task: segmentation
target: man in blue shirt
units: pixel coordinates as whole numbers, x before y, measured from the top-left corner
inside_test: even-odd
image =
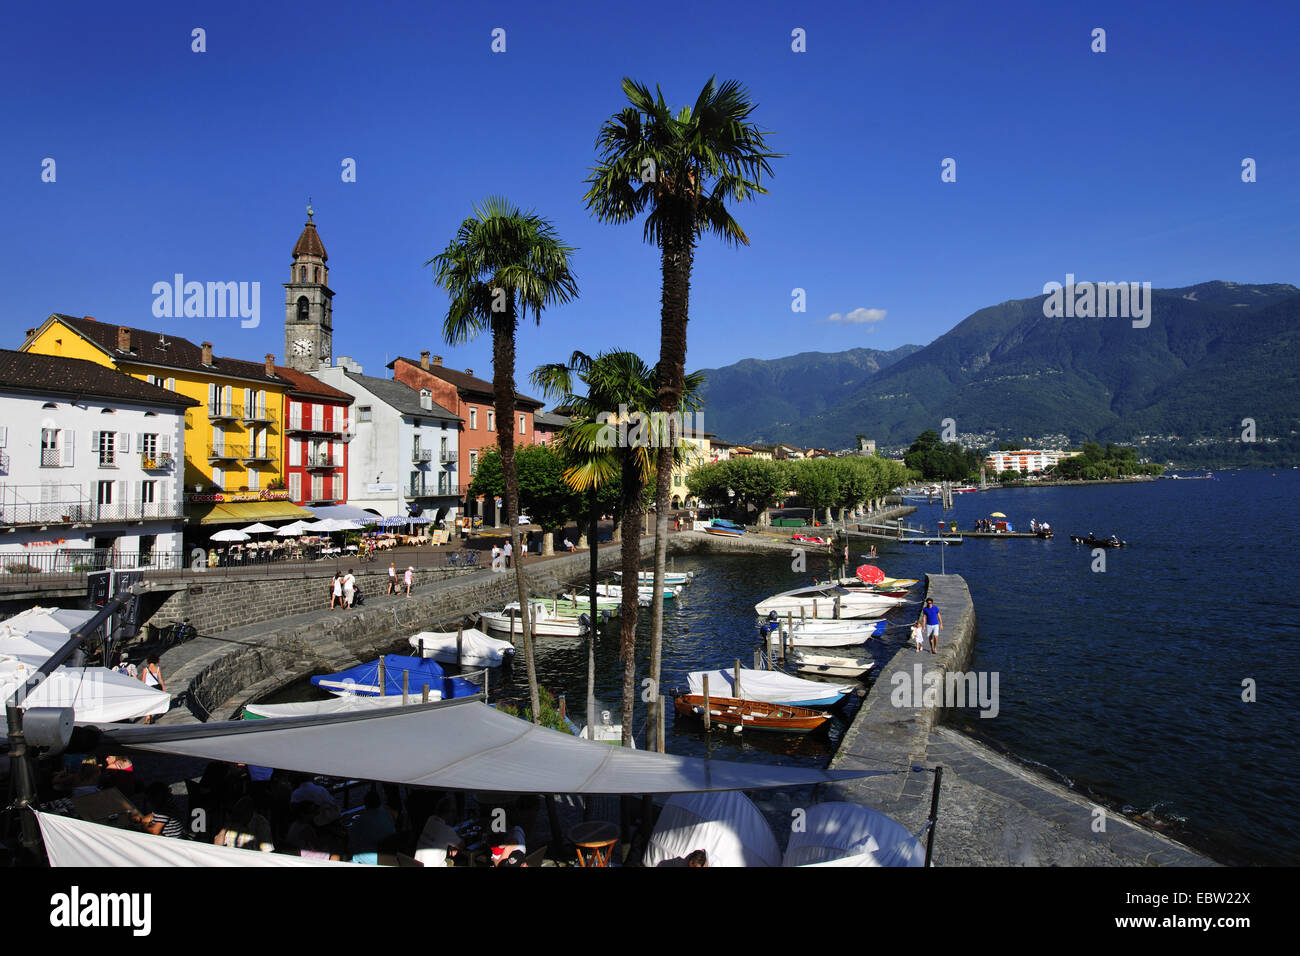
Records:
[[[928,639],[930,653],[937,653],[937,642],[939,633],[942,626],[942,617],[940,611],[934,604],[932,599],[927,598],[923,607],[921,616],[918,620],[918,624],[924,623],[925,627],[925,634]]]

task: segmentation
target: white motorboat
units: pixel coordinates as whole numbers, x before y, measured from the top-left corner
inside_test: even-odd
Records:
[[[769,597],[755,606],[755,610],[763,616],[773,611],[782,616],[789,613],[796,617],[820,619],[847,619],[877,617],[905,603],[905,599],[870,593],[854,592],[835,585],[828,584],[798,588]]]
[[[684,585],[690,583],[693,578],[695,572],[672,572],[666,571],[664,575],[664,586]],[[638,576],[638,584],[653,586],[654,576],[654,571],[639,571]],[[613,571],[614,576],[622,578],[623,571]]]
[[[615,584],[598,584],[596,588],[598,596],[621,599],[623,595],[623,586]],[[637,586],[638,604],[647,605],[652,601],[654,593],[653,584],[649,585],[641,585]],[[681,586],[665,587],[663,592],[664,601],[674,599],[680,594]]]
[[[586,626],[579,618],[557,614],[545,601],[529,601],[532,632],[535,636],[580,637],[586,635]],[[497,631],[518,634],[523,634],[522,614],[518,601],[506,605],[501,611],[480,613],[480,620],[486,627]]]
[[[791,659],[800,673],[825,677],[863,678],[875,665],[875,660],[812,654],[796,650]]]
[[[419,652],[422,647],[423,657],[432,659],[444,664],[460,664],[465,667],[476,668],[500,666],[515,649],[510,642],[493,638],[476,628],[465,628],[460,633],[461,659],[457,660],[457,632],[421,632],[409,638],[409,643]]]
[[[739,671],[739,693],[737,693],[735,671],[726,669],[692,672],[688,674],[689,693],[693,695],[702,695],[704,677],[708,676],[710,697],[725,697],[779,704],[814,708],[835,706],[847,694],[854,690],[851,685],[820,682],[792,676],[779,671],[743,669]]]
[[[602,710],[600,721],[595,727],[593,736],[588,726],[583,726],[577,735],[584,739],[593,739],[597,741],[610,743],[616,746],[622,745],[622,723],[612,723],[610,711]],[[631,743],[631,749],[636,749],[634,739]]]

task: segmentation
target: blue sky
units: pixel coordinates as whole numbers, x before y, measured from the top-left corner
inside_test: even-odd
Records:
[[[375,375],[390,357],[431,349],[454,367],[490,371],[488,339],[452,350],[440,341],[445,298],[422,263],[444,247],[474,202],[494,193],[550,218],[574,254],[582,297],[520,332],[520,382],[533,364],[564,359],[572,349],[633,348],[652,361],[658,357],[659,258],[635,227],[598,224],[581,202],[599,124],[623,106],[622,76],[661,85],[672,104],[691,103],[710,74],[745,83],[777,153],[769,194],[734,210],[753,244],[736,250],[702,238],[694,270],[688,368],[809,351],[928,343],[979,307],[1037,294],[1051,280],[1149,281],[1159,288],[1216,279],[1300,283],[1300,125],[1294,52],[1300,13],[1286,4],[1107,3],[747,4],[693,6],[691,15],[653,16],[653,5],[522,4],[462,5],[308,3],[9,6],[0,40],[0,201],[7,215],[0,236],[0,346],[17,348],[25,331],[56,310],[213,341],[218,353],[257,360],[269,350],[283,359],[283,287],[309,195],[331,260],[336,354],[352,355]],[[195,281],[260,281],[262,325],[244,330],[237,319],[154,319],[152,285],[180,273]],[[861,309],[885,316],[874,322],[826,321]],[[1241,182],[1242,158],[1256,159],[1258,182]],[[957,182],[941,183],[941,160],[956,159]],[[1093,28],[1106,29],[1106,53],[1090,52]],[[192,28],[206,30],[206,53],[191,52]],[[341,161],[356,159],[357,182],[341,182]],[[56,160],[56,182],[41,182],[43,158]],[[794,288],[806,290],[807,312],[791,312]],[[806,30],[806,53],[791,51],[793,29]],[[506,53],[490,51],[496,27],[506,30]]]

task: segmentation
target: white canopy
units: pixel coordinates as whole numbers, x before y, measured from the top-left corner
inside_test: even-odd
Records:
[[[308,525],[305,521],[297,520],[276,530],[274,535],[282,537],[298,536],[303,534],[307,530]]]
[[[327,714],[350,713],[402,705],[402,698],[398,696],[364,696],[356,694],[345,694],[325,700],[272,704],[245,704],[243,710],[246,717],[261,718],[280,718]],[[430,690],[431,701],[441,699],[441,691]],[[421,703],[421,697],[417,694],[414,699]]]
[[[740,673],[741,692],[746,700],[785,704],[807,701],[816,701],[849,693],[854,685],[810,680],[792,676],[779,671],[757,670],[741,668]],[[711,696],[734,697],[734,670],[692,671],[688,676],[688,683],[691,694],[699,695],[703,693],[703,677],[708,676]]]
[[[766,819],[749,798],[742,792],[677,794],[668,800],[656,824],[646,851],[644,866],[652,867],[685,857],[694,851],[702,849],[707,853],[709,867],[779,866],[781,858],[779,846]]]
[[[248,535],[263,533],[274,532],[275,528],[260,522],[258,522],[239,530]]]
[[[52,814],[32,811],[36,814],[49,863],[54,867],[274,867],[356,866],[354,864],[238,849],[132,831]]]
[[[72,707],[75,711],[75,722],[79,724],[124,721],[143,716],[165,714],[170,706],[170,694],[147,686],[138,680],[109,669],[95,667],[73,668],[59,667],[30,691],[20,705],[24,710],[31,707]],[[14,663],[14,659],[0,659],[0,699],[6,699],[34,674],[36,668],[26,665],[30,659],[23,659],[22,663]]]
[[[23,658],[37,658],[34,666],[38,667],[56,653],[69,640],[66,633],[31,631],[19,634],[6,634],[0,631],[0,660],[4,657]]]
[[[359,530],[361,526],[354,521],[335,518],[325,518],[304,525],[305,529],[311,531],[328,533]]]
[[[225,529],[210,536],[210,540],[224,542],[242,542],[250,539],[250,535],[236,529]]]
[[[506,655],[514,651],[514,645],[507,641],[494,638],[475,628],[466,628],[461,633],[462,665],[472,667],[498,667]],[[423,656],[443,663],[456,664],[457,633],[453,632],[421,632],[408,639],[412,647],[419,648],[423,642]]]
[[[813,805],[808,809],[803,830],[792,833],[783,861],[784,866],[828,865],[847,866],[924,866],[924,847],[904,826],[884,814],[860,805],[842,802],[831,802]]]
[[[95,610],[78,610],[36,606],[12,616],[0,623],[0,636],[21,635],[34,631],[58,634],[65,637],[91,620],[99,612]]]
[[[174,726],[137,726],[116,728],[103,735],[105,745],[334,776],[392,782],[445,789],[529,793],[618,794],[665,793],[777,788],[835,782],[874,775],[885,771],[836,771],[729,762],[637,751],[581,739],[512,717],[471,698],[353,714]]]

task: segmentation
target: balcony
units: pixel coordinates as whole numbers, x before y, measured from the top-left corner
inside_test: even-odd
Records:
[[[180,502],[150,502],[96,503],[84,497],[68,498],[52,501],[22,501],[7,497],[0,505],[0,526],[50,525],[184,518],[184,505]]]
[[[264,463],[276,461],[278,456],[275,450],[266,446],[260,448],[251,447],[239,454],[237,458],[246,463]]]
[[[140,458],[141,469],[152,471],[170,470],[174,465],[174,459],[172,455],[168,454],[157,454],[151,455],[147,453],[141,453]]]
[[[237,420],[243,418],[241,404],[233,401],[208,403],[208,417],[212,420]]]
[[[433,450],[429,449],[413,448],[411,459],[413,463],[430,463],[433,459]]]
[[[245,413],[238,416],[241,421],[248,424],[274,424],[279,420],[273,408],[269,409],[264,406],[249,406]]]
[[[341,459],[336,458],[328,453],[308,453],[304,455],[304,466],[309,470],[332,469],[343,467]]]
[[[335,418],[328,426],[322,418],[305,418],[297,414],[289,416],[287,430],[291,433],[301,433],[332,436],[339,437],[343,440],[348,440],[352,437],[351,424],[348,420]]]
[[[62,467],[62,450],[58,448],[41,448],[40,468],[57,468]]]
[[[445,464],[448,463],[456,463],[459,454],[454,450],[443,450],[440,455],[440,461]]]
[[[10,462],[9,461],[9,456],[1,450],[0,453],[0,475],[8,475]]]
[[[243,446],[230,443],[226,443],[219,445],[207,445],[207,456],[210,463],[225,460],[234,460],[246,457],[246,450]]]

